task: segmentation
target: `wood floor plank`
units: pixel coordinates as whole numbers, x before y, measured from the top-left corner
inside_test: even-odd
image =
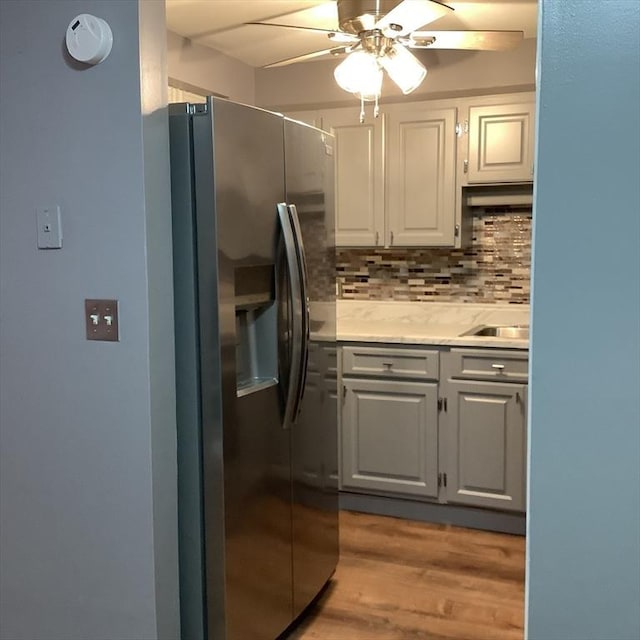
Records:
[[[350,512],[340,512],[340,562],[331,583],[319,599],[283,640],[523,640],[523,622],[525,542],[522,537]]]

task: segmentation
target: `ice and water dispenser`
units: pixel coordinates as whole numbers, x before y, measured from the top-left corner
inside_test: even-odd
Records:
[[[275,290],[275,269],[273,264],[235,267],[235,303],[237,396],[242,397],[278,383],[277,360],[277,310]]]

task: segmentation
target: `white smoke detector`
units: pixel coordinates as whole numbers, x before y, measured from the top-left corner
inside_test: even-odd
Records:
[[[70,22],[66,32],[66,44],[69,54],[78,61],[91,65],[99,64],[108,56],[112,48],[113,38],[111,29],[106,21],[90,14],[80,14]]]

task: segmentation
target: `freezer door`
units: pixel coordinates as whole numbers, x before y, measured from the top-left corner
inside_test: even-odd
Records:
[[[278,369],[278,304],[276,298],[276,253],[281,232],[276,204],[284,201],[283,117],[264,111],[215,99],[210,102],[211,114],[193,119],[197,236],[198,298],[202,417],[207,619],[209,640],[273,640],[289,625],[292,615],[290,431],[283,428],[283,411]]]
[[[292,441],[293,551],[293,609],[295,617],[311,602],[334,572],[338,558],[337,407],[335,356],[335,272],[332,135],[285,119],[285,143],[286,195],[301,261],[306,275],[304,287],[307,298],[307,327],[304,370],[296,415],[291,430]]]

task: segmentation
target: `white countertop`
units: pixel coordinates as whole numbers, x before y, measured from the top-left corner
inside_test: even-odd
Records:
[[[336,335],[338,341],[361,342],[379,342],[404,344],[467,346],[528,349],[530,341],[521,339],[462,335],[483,325],[528,325],[530,310],[528,305],[489,304],[384,301],[361,301],[343,300],[337,302],[337,314]],[[311,303],[312,339],[327,339],[333,327],[332,319],[327,317],[327,310],[331,307],[320,303]]]

